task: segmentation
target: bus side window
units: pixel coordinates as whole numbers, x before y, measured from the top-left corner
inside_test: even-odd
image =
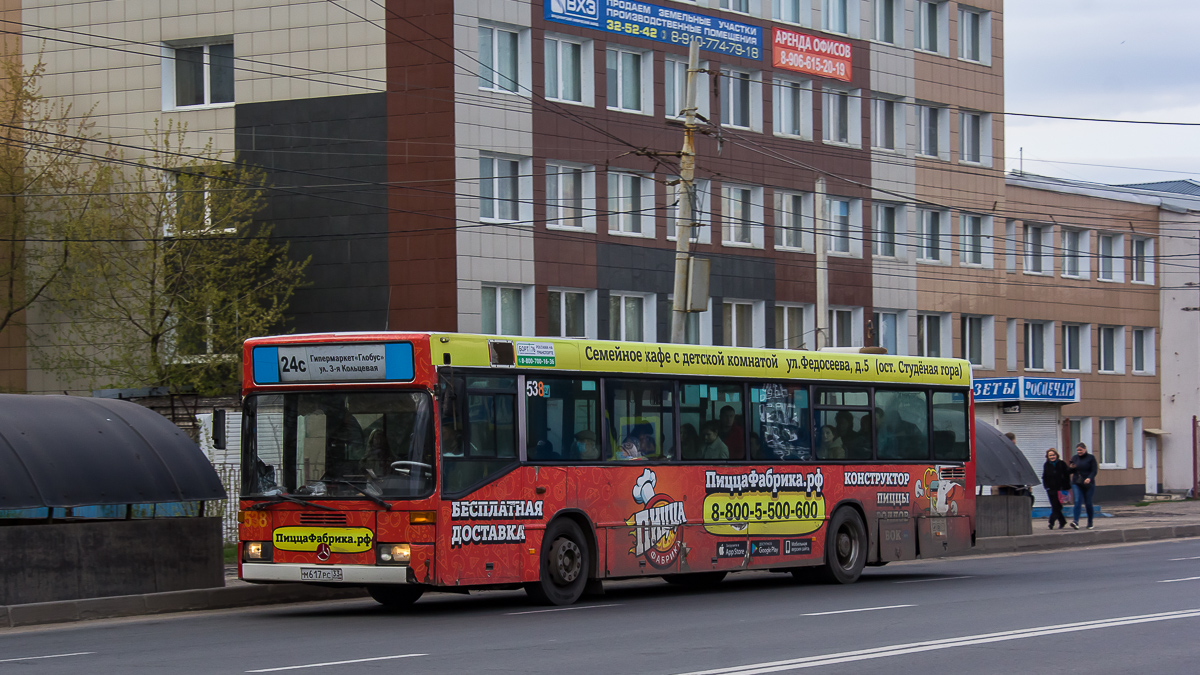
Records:
[[[525,386],[526,413],[527,457],[529,461],[596,461],[600,459],[599,442],[599,393],[598,380],[555,377],[528,377]]]
[[[877,458],[881,460],[926,460],[930,457],[928,433],[929,428],[927,391],[908,391],[876,390],[875,398],[876,406],[875,410],[877,441]]]
[[[759,461],[809,461],[812,457],[810,423],[809,394],[807,386],[769,383],[750,386],[751,422],[748,451],[748,459]]]
[[[933,409],[933,455],[935,460],[965,461],[969,459],[970,451],[967,422],[967,407],[966,394],[959,392],[934,392],[932,397]]]
[[[610,379],[605,381],[605,422],[608,434],[607,446],[604,458],[612,461],[651,460],[672,459],[675,445],[674,392],[674,382],[662,380],[626,380]]]
[[[682,382],[681,387],[680,418],[681,458],[685,460],[712,462],[747,459],[746,444],[744,396],[742,384]]]

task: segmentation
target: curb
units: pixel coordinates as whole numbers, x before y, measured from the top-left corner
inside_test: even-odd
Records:
[[[317,587],[299,584],[275,584],[271,585],[247,585],[122,596],[0,606],[0,628],[28,626],[88,620],[150,615],[190,611],[237,608],[250,606],[361,598],[368,596],[366,590],[358,587],[346,588]]]
[[[1084,530],[1067,532],[986,538],[978,539],[975,546],[961,555],[970,555],[1022,552],[1076,548],[1103,544],[1130,543],[1191,537],[1200,537],[1200,523],[1187,525],[1143,527],[1114,530]]]

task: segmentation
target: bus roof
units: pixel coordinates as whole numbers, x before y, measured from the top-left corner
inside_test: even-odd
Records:
[[[395,332],[363,332],[292,335],[248,339],[245,345],[248,376],[252,374],[252,351],[256,347],[312,346],[326,344],[411,342],[421,347],[409,353],[418,360],[407,371],[425,372],[445,364],[461,367],[504,366],[543,372],[654,373],[680,375],[902,383],[906,382],[965,387],[971,385],[971,367],[965,360],[836,352],[602,341],[585,339],[531,338],[453,333]],[[361,377],[346,382],[364,383]]]

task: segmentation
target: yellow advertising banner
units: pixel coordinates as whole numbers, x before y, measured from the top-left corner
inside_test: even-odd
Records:
[[[315,552],[321,544],[328,544],[332,553],[361,553],[371,550],[374,542],[374,534],[370,529],[355,527],[334,528],[310,527],[282,527],[274,530],[272,540],[274,548],[286,551]]]

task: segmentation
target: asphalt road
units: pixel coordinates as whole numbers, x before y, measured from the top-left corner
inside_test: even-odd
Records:
[[[806,671],[820,673],[1190,673],[1200,670],[1200,538],[1128,546],[897,564],[871,570],[854,586],[792,584],[788,576],[759,573],[732,576],[713,591],[685,591],[651,579],[609,584],[605,595],[568,608],[533,607],[521,592],[490,592],[468,596],[431,594],[405,612],[391,612],[365,600],[81,623],[67,626],[0,630],[0,674],[103,673],[298,673],[316,675],[352,673],[627,673],[665,675],[701,672],[737,674]]]

